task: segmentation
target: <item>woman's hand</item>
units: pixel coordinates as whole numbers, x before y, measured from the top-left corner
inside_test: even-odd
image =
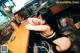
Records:
[[[45,35],[46,36],[48,36],[52,34],[51,31],[52,33],[51,27],[44,21],[46,20],[42,20],[41,17],[37,18],[33,18],[35,17],[31,18],[28,18],[28,24],[24,27],[29,30],[38,31]]]
[[[29,30],[40,31],[46,31],[49,27],[46,23],[44,26],[45,21],[38,18],[28,18],[28,24],[24,27]]]
[[[47,25],[36,25],[28,24],[24,27],[29,30],[38,31],[46,37],[47,36],[49,36],[55,31],[51,30],[50,26],[46,24]]]
[[[34,18],[28,18],[28,20],[29,24],[34,25],[41,25],[45,24],[45,21],[39,18],[38,18],[32,17]]]
[[[71,42],[69,38],[65,37],[60,37],[62,38],[59,38],[53,41],[53,43],[55,43],[57,45],[56,48],[59,52],[61,52],[65,51],[69,49],[71,45]]]

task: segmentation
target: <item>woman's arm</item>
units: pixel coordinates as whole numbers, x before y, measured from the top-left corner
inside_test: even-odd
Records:
[[[29,30],[40,31],[44,31],[48,30],[49,26],[47,25],[34,25],[28,24],[24,27]]]
[[[71,42],[69,38],[65,37],[60,37],[62,38],[59,38],[53,41],[53,44],[54,42],[57,46],[56,47],[57,51],[61,52],[65,51],[69,49],[71,45]]]

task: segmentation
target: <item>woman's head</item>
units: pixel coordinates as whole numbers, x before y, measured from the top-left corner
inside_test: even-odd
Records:
[[[59,31],[57,21],[56,19],[51,12],[52,11],[48,11],[47,13],[36,16],[33,17],[38,18],[38,21],[40,18],[41,22],[39,23],[43,22],[41,23],[48,24],[51,28],[51,29],[55,31],[56,32],[58,32]],[[37,22],[37,20],[33,21],[36,22]]]
[[[50,10],[48,12],[42,15],[43,18],[52,29],[53,30],[58,33],[59,29],[58,27],[57,18],[55,17],[54,16]]]
[[[4,7],[3,7],[5,12],[8,13],[12,13],[12,10],[10,6],[6,6]]]

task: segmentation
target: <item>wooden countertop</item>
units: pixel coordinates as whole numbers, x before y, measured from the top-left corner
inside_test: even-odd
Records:
[[[13,53],[27,53],[28,52],[28,48],[29,36],[29,31],[27,29],[26,30],[24,26],[26,25],[26,22],[23,22],[19,27],[18,29],[13,32],[11,37],[7,43],[6,43],[8,47],[9,50]]]

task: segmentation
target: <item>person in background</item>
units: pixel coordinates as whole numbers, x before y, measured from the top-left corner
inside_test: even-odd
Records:
[[[24,19],[17,13],[15,16],[16,19],[18,23],[22,23]]]
[[[71,46],[71,42],[69,38],[68,37],[64,37],[60,34],[59,33],[57,26],[55,24],[58,24],[55,22],[54,24],[54,22],[53,18],[48,16],[46,17],[43,15],[41,15],[37,16],[39,17],[35,16],[31,18],[28,18],[28,24],[24,27],[27,29],[31,31],[35,31],[40,33],[39,34],[35,36],[39,36],[40,34],[41,38],[37,38],[38,41],[39,39],[42,40],[44,39],[45,40],[51,44],[52,46],[56,45],[55,46],[53,49],[53,53],[57,53],[67,51]],[[34,36],[36,34],[31,34],[30,32],[31,36]],[[34,43],[29,43],[32,44]],[[32,39],[31,41],[33,41]]]
[[[11,26],[14,30],[18,29],[18,25],[20,24],[17,20],[12,12],[12,10],[10,6],[7,6],[3,7],[3,9],[6,15],[10,17],[10,19],[8,23],[8,24],[12,25]]]
[[[3,9],[6,15],[8,15],[10,17],[10,21],[8,22],[14,22],[19,25],[21,23],[19,21],[12,12],[12,10],[11,6],[6,6],[4,7],[3,8]]]
[[[60,23],[59,24],[60,24],[60,29],[61,31],[60,32],[61,32],[61,34],[62,34],[70,39],[72,44],[71,44],[72,45],[70,49],[71,51],[74,51],[74,53],[80,53],[80,47],[79,46],[80,46],[80,43],[79,43],[80,42],[80,38],[79,37],[80,37],[80,32],[79,29],[78,29],[74,26],[75,23],[74,22],[73,19],[67,16],[63,17],[60,19]],[[77,21],[77,20],[76,20]],[[79,26],[78,26],[79,27]],[[73,53],[73,52],[72,52]]]
[[[13,15],[12,10],[10,6],[6,6],[4,7],[3,8],[3,9],[6,15],[7,15],[11,18],[14,18],[14,13]]]

